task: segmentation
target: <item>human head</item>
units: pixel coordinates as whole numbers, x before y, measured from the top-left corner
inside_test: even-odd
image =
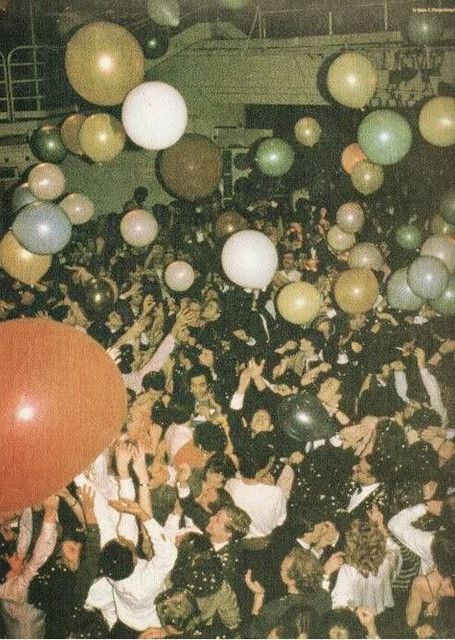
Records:
[[[235,505],[226,505],[220,509],[213,515],[212,515],[206,528],[206,531],[212,539],[218,542],[222,542],[243,537],[248,533],[251,522],[250,516],[243,510]]]
[[[354,482],[357,482],[363,486],[369,485],[375,483],[377,480],[373,472],[371,464],[369,462],[367,457],[361,457],[358,461],[353,467],[353,471],[352,478]]]
[[[124,539],[119,538],[108,541],[102,549],[99,558],[99,568],[102,575],[115,581],[120,581],[130,576],[134,570],[137,558],[133,543]]]
[[[369,520],[357,519],[353,520],[346,534],[346,552],[345,559],[346,563],[354,567],[366,577],[370,575],[376,575],[386,555],[386,538],[376,523]]]
[[[273,431],[274,427],[272,421],[270,413],[267,409],[261,408],[255,411],[252,417],[250,425],[251,431],[256,434],[263,432]]]
[[[190,390],[196,400],[201,400],[206,396],[209,390],[209,382],[211,379],[211,374],[209,369],[203,365],[194,365],[188,373],[188,377]]]
[[[250,479],[253,479],[265,474],[270,467],[273,461],[270,451],[268,448],[262,446],[253,448],[247,454],[242,456],[239,461],[239,470],[242,477]]]
[[[222,485],[226,480],[235,476],[236,469],[230,457],[223,455],[216,455],[208,460],[204,468],[203,475],[206,482],[211,485],[218,487]]]
[[[197,620],[200,614],[199,607],[195,596],[189,590],[178,587],[171,587],[158,595],[154,602],[158,618],[161,626],[168,635],[190,635],[197,625]]]
[[[145,375],[142,380],[142,386],[144,391],[153,390],[161,392],[165,391],[165,382],[166,382],[164,373],[161,371],[157,372],[150,372]]]
[[[317,590],[321,583],[323,574],[323,570],[322,566],[313,554],[300,548],[294,548],[283,560],[281,564],[280,571],[281,578],[284,583],[289,589],[299,593],[312,592]]]
[[[334,609],[325,614],[322,620],[321,637],[333,639],[350,639],[365,638],[365,630],[354,611],[346,607]]]
[[[441,417],[439,413],[432,409],[426,408],[422,408],[416,410],[412,415],[408,422],[411,427],[417,431],[423,431],[429,427],[442,425],[442,421]]]
[[[218,425],[207,422],[196,422],[194,429],[194,442],[195,446],[200,448],[204,452],[217,455],[223,455],[227,445],[227,438],[225,432]]]

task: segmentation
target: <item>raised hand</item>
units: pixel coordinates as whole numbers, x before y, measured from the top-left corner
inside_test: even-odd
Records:
[[[84,485],[78,489],[78,496],[79,502],[81,506],[84,517],[85,523],[89,525],[97,524],[97,522],[94,510],[95,493],[92,488],[88,485]]]

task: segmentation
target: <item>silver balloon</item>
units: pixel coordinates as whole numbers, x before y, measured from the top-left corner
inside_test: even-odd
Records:
[[[388,303],[391,308],[406,311],[418,311],[425,301],[414,293],[409,286],[407,279],[407,268],[400,268],[391,275],[387,284],[387,297]]]
[[[434,256],[420,256],[413,262],[409,268],[407,276],[409,286],[415,295],[425,299],[432,299],[439,298],[443,293],[447,286],[449,277],[449,273],[444,263]]]
[[[446,266],[450,273],[455,273],[455,239],[444,235],[432,235],[422,245],[420,254],[423,256],[433,256],[440,259]]]
[[[384,259],[382,253],[375,244],[368,242],[362,242],[354,246],[350,251],[348,261],[349,267],[353,268],[358,267],[370,268],[377,271],[381,270],[384,264]]]

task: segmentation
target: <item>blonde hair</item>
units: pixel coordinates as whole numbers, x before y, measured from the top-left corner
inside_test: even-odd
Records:
[[[346,563],[356,568],[366,577],[371,574],[376,575],[386,556],[386,538],[375,522],[359,520],[354,520],[351,525],[349,530],[346,535],[346,550],[345,559]]]

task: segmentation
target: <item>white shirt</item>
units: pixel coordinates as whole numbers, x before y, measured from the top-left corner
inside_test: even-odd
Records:
[[[232,478],[227,481],[225,487],[226,491],[230,494],[236,505],[244,510],[251,517],[251,524],[246,538],[264,537],[270,535],[275,528],[283,523],[286,517],[286,511],[287,503],[284,491],[278,486],[259,483],[257,484],[247,484],[240,478]]]
[[[413,552],[421,558],[421,566],[420,570],[421,574],[425,574],[433,568],[434,563],[431,551],[431,546],[434,536],[433,532],[423,531],[416,528],[411,524],[426,513],[426,509],[425,505],[421,504],[403,509],[391,518],[388,524],[388,528],[395,538]]]
[[[398,545],[388,538],[386,556],[378,570],[377,576],[371,574],[366,577],[354,567],[348,564],[343,564],[339,570],[335,586],[332,592],[332,608],[352,606],[371,606],[378,615],[386,608],[394,607],[391,583],[399,571],[401,563],[401,557]]]
[[[177,424],[174,423],[169,426],[164,437],[171,464],[172,464],[174,458],[178,451],[185,445],[193,440],[193,430],[189,423]]]

